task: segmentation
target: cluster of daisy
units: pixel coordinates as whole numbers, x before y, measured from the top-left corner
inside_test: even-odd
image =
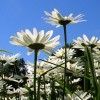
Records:
[[[5,100],[3,99],[8,100],[14,100],[16,99],[16,95],[21,95],[21,97],[22,99],[20,100],[28,100],[24,98],[27,98],[22,95],[26,94],[26,91],[28,94],[28,92],[25,88],[21,87],[25,85],[25,81],[27,78],[26,74],[25,74],[27,69],[26,69],[24,64],[23,61],[24,60],[18,60],[18,57],[21,55],[18,53],[16,54],[11,56],[3,54],[0,54],[0,100]],[[8,96],[7,98],[5,97]]]
[[[17,36],[12,36],[10,37],[12,41],[10,41],[11,44],[24,47],[30,50],[26,53],[29,55],[33,53],[34,51],[34,63],[29,62],[25,63],[18,61],[19,53],[15,55],[11,56],[6,56],[5,54],[1,54],[0,57],[0,99],[3,100],[87,100],[96,98],[97,95],[99,99],[99,95],[100,91],[96,88],[100,86],[100,40],[99,38],[93,36],[90,41],[87,36],[83,34],[83,38],[79,37],[78,36],[77,40],[73,40],[73,43],[69,46],[64,46],[56,51],[54,51],[54,48],[59,45],[59,41],[58,41],[60,37],[59,35],[51,39],[51,38],[53,34],[53,30],[51,30],[45,33],[44,30],[42,30],[38,32],[36,28],[33,28],[33,32],[27,29],[24,31],[17,32]],[[72,13],[67,16],[62,16],[59,12],[58,10],[54,9],[51,14],[46,11],[45,10],[45,14],[49,17],[44,19],[48,20],[46,21],[52,25],[56,25],[56,27],[62,26],[66,27],[65,26],[69,24],[73,24],[86,21],[82,19],[83,15],[81,14],[80,14],[75,17],[74,18]],[[36,60],[40,52],[40,50],[41,50],[49,55],[50,56],[46,59],[40,59],[40,61]]]
[[[87,92],[84,93],[83,90],[84,86],[82,85],[84,80],[83,78],[81,78],[83,74],[85,73],[85,63],[84,60],[81,58],[81,56],[80,57],[77,57],[77,56],[79,52],[83,52],[82,56],[84,56],[84,49],[85,49],[85,46],[86,44],[83,46],[83,43],[86,42],[84,37],[84,42],[81,43],[81,45],[80,45],[80,41],[78,45],[78,41],[77,40],[74,40],[74,43],[73,43],[72,47],[69,48],[69,47],[67,47],[67,75],[69,76],[70,84],[72,84],[72,86],[74,88],[76,87],[76,89],[75,89],[76,91],[75,92],[76,94],[73,93],[72,96],[70,94],[65,97],[66,99],[67,100],[67,98],[70,98],[72,100],[75,100],[71,98],[77,98],[78,100],[84,99],[84,100],[88,100],[89,98],[92,98],[92,95],[90,94],[87,95]],[[45,91],[47,91],[47,94],[50,95],[51,92],[51,89],[50,89],[50,79],[55,79],[55,80],[63,80],[63,75],[65,75],[63,74],[64,73],[64,63],[65,63],[65,60],[64,59],[65,59],[65,50],[64,50],[65,48],[58,49],[55,53],[52,54],[53,55],[48,57],[48,59],[41,60],[40,62],[38,62],[38,65],[37,64],[38,68],[37,68],[37,79],[39,76],[45,75],[45,82],[47,82],[47,83],[45,83],[48,88],[47,87]],[[95,68],[96,77],[98,82],[99,81],[99,77],[100,77],[100,62],[99,59],[100,59],[100,48],[98,48],[98,46],[95,46],[95,47],[90,48],[92,49],[92,54],[94,59],[94,68]],[[95,39],[98,39],[94,37],[92,37],[92,39],[89,41],[89,39],[87,38],[86,39],[88,39],[88,44],[87,45],[88,47],[91,47],[91,45],[95,45],[98,44],[99,39],[95,43],[91,43],[91,40],[93,41],[95,41]],[[55,85],[57,88],[56,88],[56,93],[58,93],[59,94],[58,90],[60,89],[58,87],[60,87],[60,85],[57,84],[56,82]],[[35,66],[30,63],[28,63],[28,67],[31,67],[28,69],[33,68],[32,66]],[[29,73],[33,73],[34,72],[34,70],[31,70],[32,72]],[[77,43],[78,46],[75,46],[75,43]],[[89,71],[89,76],[91,76],[90,71]],[[77,95],[79,95],[81,97],[79,98]],[[91,45],[88,45],[89,44],[91,43]],[[43,88],[41,89],[43,91]],[[84,35],[86,37],[86,35]],[[83,48],[81,48],[83,46]],[[81,95],[80,93],[82,93]],[[77,85],[75,86],[75,85]],[[80,98],[82,98],[80,99]],[[94,38],[94,39],[93,38]],[[83,40],[83,39],[82,40]],[[78,51],[79,50],[79,51]],[[88,77],[89,78],[89,77]],[[57,89],[58,89],[58,90]],[[84,96],[83,96],[84,95]],[[87,95],[87,96],[86,96]]]

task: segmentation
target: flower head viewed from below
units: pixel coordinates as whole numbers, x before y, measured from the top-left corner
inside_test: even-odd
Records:
[[[60,58],[65,58],[65,48],[61,48],[59,49],[54,53],[55,57]],[[72,59],[72,57],[75,53],[75,50],[70,48],[67,48],[67,57],[68,61],[70,59]]]
[[[46,22],[49,23],[53,25],[56,25],[58,27],[62,25],[66,25],[71,23],[72,24],[78,23],[83,21],[87,21],[82,19],[82,17],[85,15],[80,14],[75,17],[74,18],[72,13],[67,16],[62,16],[60,12],[59,13],[57,9],[53,9],[55,10],[51,12],[53,13],[51,14],[46,11],[45,10],[45,14],[50,18],[44,18],[48,21]]]
[[[80,90],[76,91],[76,92],[72,94],[72,100],[82,100],[80,99],[84,100],[87,100],[92,99],[91,96],[91,94],[86,93],[88,92],[79,91]]]
[[[23,46],[27,48],[30,48],[29,52],[27,53],[30,54],[35,50],[40,51],[38,50],[42,50],[48,54],[50,54],[50,52],[54,52],[53,48],[55,48],[58,44],[59,46],[59,42],[58,41],[60,37],[59,35],[55,37],[50,40],[51,36],[52,36],[53,32],[52,30],[48,31],[45,35],[44,32],[44,30],[42,30],[39,32],[38,33],[36,28],[34,28],[33,31],[33,33],[30,32],[30,30],[26,29],[24,33],[24,31],[18,32],[17,31],[17,36],[12,36],[10,37],[12,40],[10,43],[14,45],[21,46]]]
[[[12,65],[13,61],[14,63],[20,55],[18,52],[17,54],[10,56],[6,56],[5,54],[1,55],[0,56],[0,62]]]
[[[85,34],[84,36],[83,34],[83,39],[80,37],[77,38],[77,40],[74,40],[73,47],[73,48],[77,48],[84,49],[85,46],[88,46],[92,48],[100,48],[100,40],[96,37],[93,36],[90,41]]]
[[[89,40],[87,36],[83,34],[83,38],[79,37],[73,42],[69,44],[66,38],[70,39],[67,35],[67,28],[66,28],[68,24],[73,24],[85,21],[82,14],[80,14],[74,17],[72,13],[67,16],[62,16],[60,12],[57,11],[59,10],[54,9],[51,14],[45,11],[45,15],[46,14],[48,18],[44,18],[48,21],[47,22],[58,27],[62,25],[64,34],[61,34],[61,39],[63,36],[62,45],[56,52],[54,48],[59,45],[59,41],[60,35],[56,36],[53,38],[51,38],[53,34],[53,30],[47,31],[45,34],[44,30],[39,31],[35,28],[34,27],[32,33],[31,31],[27,29],[24,31],[17,32],[17,34],[13,36],[10,37],[11,39],[10,43],[14,45],[24,47],[30,50],[28,51],[28,55],[34,52],[33,58],[34,62],[30,64],[30,61],[26,62],[25,62],[23,58],[19,60],[16,58],[18,58],[20,54],[19,53],[15,55],[9,56],[4,55],[6,54],[0,54],[0,100],[91,100],[100,100],[100,39],[94,36]],[[46,53],[50,55],[46,59],[44,54],[41,59],[38,54],[39,54],[40,50],[45,52]],[[0,50],[0,52],[3,52],[10,53],[5,50]],[[29,60],[31,59],[26,59]]]

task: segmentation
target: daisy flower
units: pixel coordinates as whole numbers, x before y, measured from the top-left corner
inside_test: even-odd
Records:
[[[99,60],[100,58],[100,50],[96,48],[95,49],[94,47],[93,51],[92,55],[93,53],[93,57],[96,61],[100,62]]]
[[[91,98],[91,94],[88,94],[87,92],[83,92],[82,90],[81,91],[78,90],[78,91],[76,91],[75,93],[72,94],[72,100],[81,100],[82,98],[83,100],[89,100]],[[79,95],[77,96],[77,95]],[[78,97],[78,96],[80,96]],[[77,94],[77,95],[76,94]],[[80,97],[80,98],[79,97]]]
[[[12,40],[10,43],[14,45],[21,46],[25,47],[30,49],[28,53],[29,54],[31,54],[34,50],[38,50],[37,51],[42,49],[42,50],[48,54],[50,54],[50,52],[54,52],[53,48],[54,48],[59,44],[58,39],[59,41],[60,36],[57,36],[50,40],[51,36],[52,36],[53,32],[52,30],[48,31],[45,35],[44,32],[44,30],[42,30],[39,32],[38,33],[36,28],[34,28],[33,31],[33,33],[30,32],[30,30],[26,29],[24,33],[24,31],[18,32],[17,31],[17,36],[12,36],[10,37]]]
[[[62,49],[59,49],[54,53],[55,57],[60,58],[65,58],[65,48],[60,48]],[[67,48],[67,59],[70,59],[68,60],[72,59],[73,55],[75,54],[75,50],[73,49]]]
[[[85,34],[84,36],[83,34],[83,39],[80,37],[77,38],[77,40],[74,40],[73,47],[73,48],[77,48],[84,49],[85,46],[88,46],[92,48],[98,47],[97,48],[100,46],[99,40],[100,41],[99,39],[98,41],[98,38],[93,36],[90,41]]]
[[[56,25],[58,27],[62,25],[66,25],[70,23],[73,24],[78,23],[84,21],[86,21],[81,18],[85,15],[80,14],[75,17],[74,18],[72,13],[67,16],[62,16],[60,12],[56,9],[55,8],[53,12],[52,10],[52,14],[51,14],[46,11],[45,10],[45,14],[50,18],[44,18],[48,21],[47,22],[53,25]]]
[[[78,63],[80,62],[78,61],[74,63],[67,62],[67,68],[72,71],[76,72],[80,72],[84,69],[82,64]]]
[[[92,98],[91,94],[86,93],[88,92],[83,92],[82,90],[80,92],[79,90],[75,91],[72,95],[68,94],[67,93],[67,97],[66,95],[64,100],[90,100],[90,98]]]
[[[15,90],[16,89],[10,90],[9,91],[8,89],[7,94],[13,94],[18,93],[19,95],[23,95],[28,93],[28,90],[24,88],[20,87],[19,88]]]
[[[11,64],[11,66],[13,62],[15,62],[20,55],[19,53],[16,54],[11,56],[7,56],[4,54],[0,55],[0,62],[6,63],[7,64]]]
[[[95,68],[96,74],[97,77],[100,76],[100,68],[96,69]]]
[[[49,56],[49,58],[47,60],[44,60],[44,64],[42,64],[42,66],[40,64],[37,70],[37,73],[39,75],[43,74],[44,73],[47,72],[46,74],[46,79],[48,79],[49,77],[53,77],[57,79],[58,77],[60,77],[61,75],[63,75],[64,69],[61,66],[58,66],[61,65],[62,63],[64,63],[64,60],[63,59],[59,59],[59,58],[52,58],[53,56]],[[47,72],[48,70],[49,72]],[[51,70],[51,69],[53,69]],[[41,62],[40,63],[41,63]],[[50,71],[49,71],[50,70]]]
[[[74,83],[77,83],[82,79],[78,78],[77,79],[73,79],[72,81],[72,85]]]

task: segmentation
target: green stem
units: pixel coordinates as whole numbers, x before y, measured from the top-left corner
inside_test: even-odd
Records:
[[[38,51],[36,50],[35,49],[34,56],[34,100],[36,100],[36,73],[37,61],[37,55]]]
[[[95,95],[94,93],[94,97],[96,97],[98,93],[98,88],[97,81],[96,74],[94,66],[94,62],[91,50],[91,48],[87,47],[86,46],[87,51],[87,55],[89,64],[90,72],[91,70],[92,83],[94,89]]]
[[[45,75],[43,75],[43,80],[44,88],[44,92],[46,95],[46,91],[45,80]]]
[[[89,64],[87,56],[87,51],[85,47],[84,53],[84,57],[85,57],[84,61],[85,65],[84,75],[87,77],[89,77]],[[85,92],[88,91],[90,84],[90,80],[84,77],[84,90]]]
[[[37,96],[37,100],[40,100],[40,85],[41,77],[39,77],[38,80],[38,87]]]
[[[67,61],[66,63],[67,57],[67,47],[66,49],[67,41],[67,36],[66,29],[66,25],[63,25],[64,33],[64,38],[65,50],[65,62],[64,75],[64,83],[63,96],[63,100],[64,100],[65,90],[66,84],[66,80],[68,85],[68,81],[66,75],[66,71],[67,67],[66,69],[67,65]]]
[[[43,60],[40,60],[46,62],[47,62],[51,64],[56,65],[56,67],[54,67],[48,70],[39,76],[41,77],[46,74],[52,70],[57,68],[58,67],[65,68],[61,66],[61,65],[65,64],[63,63],[59,65],[57,65],[53,63]],[[71,70],[67,69],[66,71],[69,73],[71,73],[75,75],[77,75],[81,77],[83,77],[90,80],[90,78],[85,76],[85,75],[78,72],[75,72]]]
[[[51,100],[56,100],[56,96],[55,89],[55,81],[52,77],[51,82]]]
[[[97,100],[100,100],[100,76],[98,79],[98,89]]]
[[[45,74],[44,73],[43,78],[44,90],[44,99],[47,100],[46,88],[46,83],[45,78]]]

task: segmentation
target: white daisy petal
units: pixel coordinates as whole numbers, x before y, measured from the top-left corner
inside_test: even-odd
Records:
[[[36,28],[34,28],[33,31],[34,40],[35,42],[38,35],[38,33]]]
[[[70,23],[74,24],[77,23],[82,22],[87,20],[82,20],[82,17],[85,15],[80,14],[75,17],[74,18],[72,13],[67,16],[62,16],[58,10],[56,9],[54,9],[51,14],[46,11],[45,10],[45,14],[49,17],[47,19],[46,17],[47,23],[53,24],[51,25],[56,25],[56,27],[58,27],[62,25],[65,25],[66,22],[66,25]],[[61,21],[65,23],[60,23]],[[59,26],[59,24],[60,24],[60,25]]]
[[[31,32],[29,32],[31,31],[27,29],[26,28],[25,33],[27,33],[27,37],[29,41],[30,40],[31,43],[34,43],[34,38]]]
[[[89,42],[89,41],[86,35],[83,35],[83,39],[88,42]]]
[[[11,36],[10,38],[14,40],[13,41],[19,42],[17,43],[24,45],[22,46],[27,46],[27,43],[23,42],[23,41],[16,37]]]
[[[44,30],[41,30],[39,33],[39,38],[38,42],[41,42],[42,38],[43,40],[44,34]]]
[[[85,34],[84,36],[83,34],[83,39],[79,37],[78,36],[77,40],[74,40],[73,47],[74,48],[79,48],[83,50],[84,50],[84,47],[87,46],[91,47],[92,48],[96,48],[94,47],[100,48],[99,45],[98,40],[99,42],[98,38],[97,38],[93,36],[90,41]]]
[[[31,55],[34,51],[35,50],[31,49],[27,52],[27,55]]]
[[[51,39],[50,39],[53,33],[53,31],[51,30],[47,32],[45,33],[47,34],[44,34],[44,30],[42,30],[39,32],[38,33],[36,28],[33,29],[33,35],[27,28],[24,33],[24,31],[22,32],[23,31],[16,33],[19,35],[15,36],[12,36],[10,37],[12,40],[10,43],[14,45],[21,46],[23,46],[30,49],[28,53],[28,55],[32,53],[34,50],[38,50],[38,51],[42,49],[44,51],[49,54],[51,53],[49,52],[53,52],[53,48],[54,48],[60,43],[58,41],[60,36],[56,36],[55,38]],[[23,38],[23,42],[22,40]]]
[[[48,16],[53,16],[51,14],[46,11],[43,12]]]
[[[12,65],[13,65],[13,61],[14,63],[20,55],[20,53],[18,53],[16,54],[11,56],[7,56],[4,54],[0,55],[0,61],[5,61],[5,63]]]
[[[53,33],[53,31],[51,29],[50,32],[49,30],[41,40],[41,43],[45,43],[49,40]]]

